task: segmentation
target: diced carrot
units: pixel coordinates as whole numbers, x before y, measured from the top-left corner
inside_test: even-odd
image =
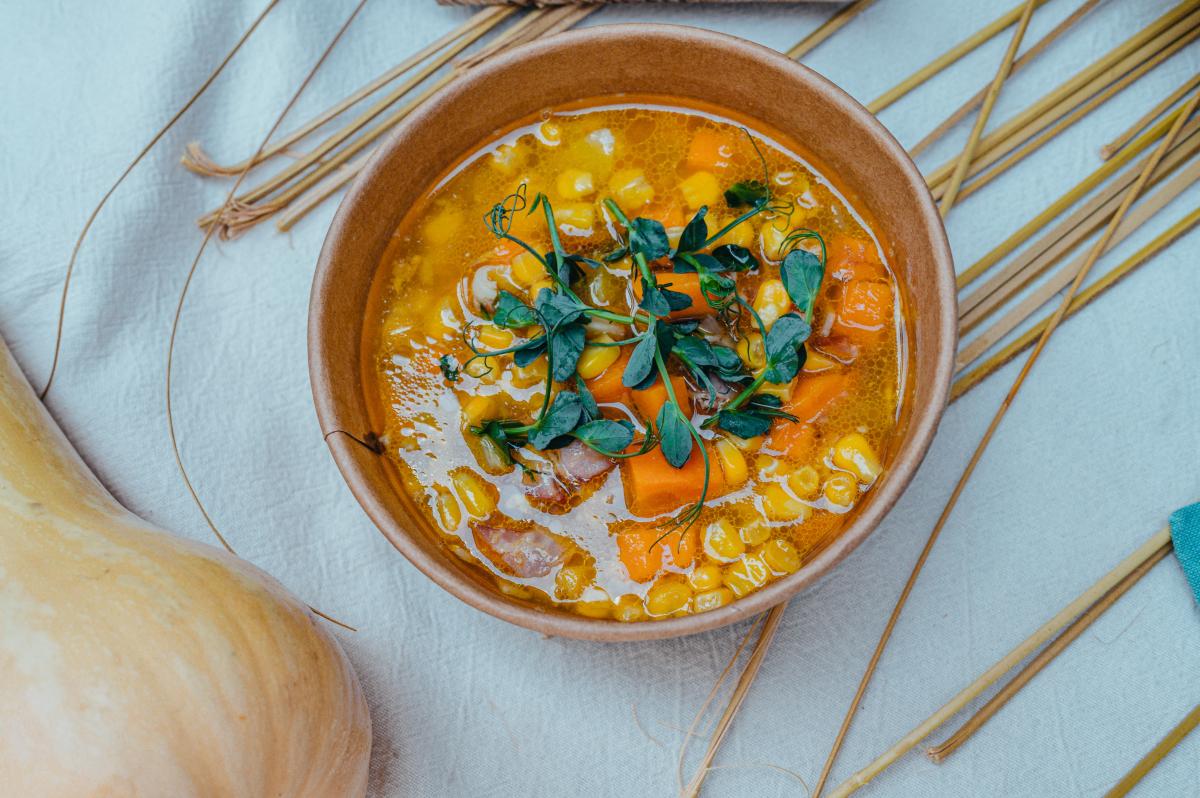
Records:
[[[884,279],[886,275],[875,244],[871,240],[852,237],[844,234],[837,234],[830,237],[827,247],[827,271],[838,280],[845,281],[856,279]]]
[[[770,448],[794,460],[806,460],[812,451],[815,443],[815,430],[812,424],[792,422],[786,419],[776,420],[775,425],[770,434],[767,444]]]
[[[707,128],[703,128],[696,132],[689,145],[686,161],[688,168],[693,171],[723,171],[730,166],[734,152],[732,135]]]
[[[682,227],[691,218],[685,212],[682,206],[675,202],[669,204],[657,203],[645,208],[641,213],[644,217],[656,220],[662,223],[665,228]]]
[[[887,282],[855,279],[845,285],[843,289],[834,329],[850,337],[873,338],[883,330],[893,311],[894,299],[891,287]]]
[[[714,309],[706,301],[700,286],[699,276],[694,273],[680,273],[660,272],[656,274],[656,279],[660,287],[676,292],[685,294],[691,298],[692,304],[688,307],[671,312],[668,318],[672,320],[681,320],[714,313]],[[634,291],[636,298],[640,301],[642,297],[642,281],[639,279],[634,282]]]
[[[783,411],[797,417],[801,424],[813,423],[826,409],[834,401],[844,394],[850,386],[850,378],[844,373],[835,371],[801,375],[795,386],[791,397],[782,407]],[[794,426],[795,422],[784,422]]]
[[[627,402],[629,398],[629,389],[624,386],[622,382],[625,368],[629,360],[631,346],[622,346],[619,358],[599,375],[585,382],[597,403],[610,403]]]
[[[682,508],[700,499],[704,476],[704,461],[700,452],[694,449],[683,467],[677,469],[667,461],[658,447],[644,454],[622,460],[622,482],[627,508],[635,515],[646,517],[659,516]],[[711,464],[707,501],[722,496],[726,489],[723,473],[714,456],[710,455]]]
[[[698,533],[695,528],[689,529],[686,534],[681,531],[675,531],[663,537],[664,529],[656,526],[639,526],[617,533],[617,543],[619,556],[631,579],[643,583],[654,578],[662,570],[665,552],[669,563],[679,568],[686,568],[693,562],[698,546]]]
[[[653,385],[646,389],[632,391],[633,403],[642,419],[648,422],[655,421],[661,408],[669,400],[665,385],[660,377]],[[690,410],[690,395],[686,381],[680,375],[671,375],[671,383],[677,400],[686,413]]]

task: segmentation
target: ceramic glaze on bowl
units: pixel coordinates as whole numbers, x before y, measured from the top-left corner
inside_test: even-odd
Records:
[[[324,248],[314,287],[310,321],[310,364],[318,414],[336,460],[357,498],[386,536],[427,575],[465,601],[496,616],[546,633],[605,640],[641,639],[685,634],[728,623],[784,600],[839,561],[872,530],[904,488],[926,450],[946,400],[955,342],[954,277],[940,218],[914,165],[878,122],[843,93],[807,69],[761,47],[721,35],[684,28],[642,25],[601,27],[554,37],[495,59],[451,84],[403,123],[375,155],[340,208]],[[486,554],[456,546],[457,559],[433,523],[422,490],[448,492],[430,476],[407,469],[407,481],[397,478],[398,450],[381,456],[354,439],[387,428],[391,445],[398,437],[379,415],[379,387],[372,384],[379,355],[380,294],[371,285],[392,280],[387,268],[407,214],[425,215],[432,186],[450,190],[473,168],[462,159],[548,110],[633,106],[649,96],[662,108],[702,109],[790,143],[836,184],[834,213],[862,214],[852,231],[874,233],[889,269],[857,284],[837,263],[846,263],[845,244],[831,247],[831,292],[858,288],[864,300],[877,288],[896,297],[901,363],[899,412],[888,438],[883,474],[865,477],[856,505],[818,545],[809,547],[800,570],[786,557],[771,581],[751,592],[738,589],[737,573],[725,576],[729,589],[707,593],[720,601],[689,614],[633,623],[590,617],[586,608],[563,602],[576,615],[552,607],[553,573],[543,592],[514,590],[502,570],[485,571]],[[630,559],[604,570],[605,527],[601,525],[583,553],[602,566],[608,592],[638,591]],[[654,589],[669,599],[672,585],[689,594],[683,571],[628,599],[653,607]],[[787,524],[770,517],[776,536],[761,544],[766,555],[790,552]],[[705,181],[690,181],[683,195],[689,205],[716,204]],[[571,514],[542,516],[543,528],[566,542]],[[461,281],[468,265],[442,255],[437,263],[456,272],[446,285]],[[459,397],[445,389],[450,405],[456,405],[480,387],[459,385]],[[466,198],[468,216],[497,198]],[[589,55],[587,74],[575,68],[577,52]],[[404,314],[402,296],[392,295],[390,312]],[[747,486],[745,507],[765,505]],[[587,202],[562,207],[587,217]],[[620,470],[627,480],[636,475],[627,460]],[[827,330],[811,352],[833,340]],[[770,253],[765,227],[759,253]],[[449,453],[443,439],[429,451]],[[533,593],[547,599],[541,603],[519,597]],[[625,498],[640,511],[627,484]],[[473,549],[470,529],[460,538]],[[821,229],[842,229],[828,219]],[[827,313],[835,328],[842,316]],[[575,518],[583,531],[584,511]]]

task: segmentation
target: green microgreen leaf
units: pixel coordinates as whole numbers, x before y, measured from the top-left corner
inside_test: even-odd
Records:
[[[629,228],[629,236],[628,249],[633,254],[641,254],[650,262],[667,256],[670,252],[670,242],[663,224],[656,220],[639,217],[633,220]]]
[[[724,193],[725,200],[729,207],[736,208],[759,205],[765,205],[770,196],[770,189],[764,181],[756,180],[751,180],[733,184]]]
[[[780,267],[782,281],[788,294],[797,308],[802,310],[805,318],[811,321],[813,308],[821,286],[825,270],[822,260],[812,253],[803,249],[793,249],[785,257]]]
[[[755,413],[733,410],[722,410],[718,412],[717,427],[739,437],[748,439],[763,435],[769,430],[772,423],[771,418]]]
[[[678,253],[694,253],[704,247],[708,236],[708,228],[705,219],[707,212],[707,206],[702,206],[683,229],[676,251]]]
[[[502,289],[498,294],[495,311],[492,321],[495,325],[502,328],[517,329],[524,328],[536,323],[537,317],[533,310],[512,293]]]
[[[626,420],[618,420],[598,419],[583,424],[576,428],[572,435],[588,446],[603,454],[622,453],[633,441],[634,429],[632,423]]]
[[[692,426],[689,420],[685,418],[678,404],[674,402],[666,402],[660,410],[657,419],[660,441],[660,447],[666,460],[676,468],[682,468],[690,457],[693,445]]]
[[[523,368],[535,361],[546,352],[546,336],[542,335],[528,340],[513,350],[514,363],[519,367]]]
[[[594,420],[600,418],[600,412],[594,396],[580,375],[576,373],[575,381],[578,396],[579,394],[582,411],[581,417],[583,422],[589,422]]]
[[[794,379],[803,364],[806,352],[804,344],[811,334],[811,326],[804,318],[794,313],[788,313],[778,319],[770,329],[764,342],[765,358],[766,362],[763,374],[765,380],[775,384],[787,383]]]
[[[539,423],[530,432],[528,440],[533,447],[540,449],[559,448],[570,440],[559,440],[567,437],[578,424],[582,413],[582,406],[578,395],[569,391],[560,391],[555,397],[548,410]]]
[[[577,364],[586,343],[586,336],[585,325],[581,322],[575,322],[558,326],[554,333],[550,338],[550,355],[552,362],[552,376],[554,380],[563,381],[569,380],[576,372]]]
[[[727,244],[716,248],[712,252],[712,257],[721,265],[722,270],[739,272],[757,268],[759,264],[756,258],[747,248],[734,244]]]

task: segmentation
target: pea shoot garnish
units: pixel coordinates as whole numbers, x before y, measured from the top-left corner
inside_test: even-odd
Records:
[[[795,421],[775,394],[760,392],[765,383],[780,385],[793,381],[804,364],[814,308],[825,272],[825,245],[819,234],[808,230],[791,231],[781,246],[780,278],[795,309],[767,324],[738,290],[738,275],[764,268],[748,248],[720,241],[735,228],[760,213],[790,214],[790,206],[773,202],[765,160],[754,144],[764,168],[764,179],[733,184],[723,192],[726,205],[739,213],[717,231],[709,231],[708,207],[700,207],[685,225],[674,247],[662,221],[639,216],[630,218],[613,197],[601,201],[618,239],[603,261],[610,264],[627,259],[635,303],[624,313],[588,304],[576,289],[591,270],[605,267],[603,262],[565,248],[550,199],[540,192],[529,202],[525,183],[491,208],[484,218],[489,232],[534,256],[549,279],[537,293],[525,299],[501,289],[488,309],[490,323],[517,335],[510,347],[481,349],[470,326],[461,335],[472,356],[462,363],[446,353],[438,365],[449,383],[488,373],[491,358],[509,354],[519,368],[544,358],[546,378],[540,406],[533,419],[487,418],[468,430],[491,441],[506,463],[529,471],[522,450],[552,451],[577,441],[608,458],[637,458],[657,448],[671,466],[682,469],[699,451],[704,475],[698,499],[666,522],[663,536],[691,526],[702,514],[710,487],[711,466],[707,442],[714,427],[744,439],[766,434],[776,419]],[[587,341],[587,324],[597,318],[631,330],[629,337],[595,344],[629,348],[620,384],[631,391],[647,391],[661,383],[666,399],[640,432],[628,418],[606,418],[577,368]],[[750,329],[762,336],[763,366],[752,373],[734,349],[722,344],[688,315],[695,295],[672,289],[674,275],[694,275],[708,315],[715,315],[733,338],[739,338],[739,318],[748,313]],[[541,252],[512,232],[514,217],[522,212],[544,216],[551,251]],[[708,396],[697,421],[676,390],[672,370]],[[809,240],[820,244],[820,256],[800,246]]]

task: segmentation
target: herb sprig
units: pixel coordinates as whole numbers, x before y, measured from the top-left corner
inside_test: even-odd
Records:
[[[712,466],[702,430],[715,426],[745,439],[767,433],[775,419],[798,420],[784,411],[779,397],[758,391],[765,383],[784,384],[795,378],[804,362],[814,306],[825,272],[825,245],[819,234],[810,230],[793,230],[782,243],[781,279],[797,310],[779,317],[769,330],[750,304],[738,293],[736,274],[763,268],[752,252],[736,244],[716,244],[734,228],[762,212],[790,213],[790,206],[773,202],[766,161],[749,132],[745,131],[763,166],[763,179],[732,184],[723,194],[727,206],[741,213],[714,233],[708,230],[708,207],[700,207],[685,226],[675,247],[661,221],[643,217],[629,218],[612,197],[601,201],[622,236],[604,262],[631,259],[631,278],[640,290],[638,303],[627,315],[587,304],[573,287],[601,262],[564,249],[550,199],[540,192],[529,202],[525,183],[491,208],[484,218],[488,231],[530,253],[542,265],[553,287],[543,287],[529,304],[507,290],[498,291],[489,322],[518,336],[508,348],[482,350],[468,328],[462,337],[472,356],[462,363],[447,353],[437,361],[446,381],[457,382],[465,372],[477,376],[490,370],[488,359],[511,353],[516,366],[525,367],[544,357],[547,363],[542,403],[532,422],[503,418],[488,419],[468,429],[491,442],[507,463],[531,471],[518,454],[522,449],[553,450],[578,441],[610,459],[638,457],[657,447],[671,466],[684,468],[698,447],[705,471],[699,498],[671,519],[663,536],[700,518],[709,491]],[[586,342],[586,325],[593,318],[628,326],[635,334],[610,346],[632,346],[621,382],[631,390],[647,390],[661,379],[667,397],[655,419],[648,420],[640,442],[631,420],[605,418],[577,369]],[[696,274],[704,300],[736,335],[736,316],[748,311],[763,340],[764,366],[752,375],[734,350],[705,339],[696,322],[672,319],[674,313],[692,307],[692,296],[671,289],[670,274]],[[671,380],[670,363],[675,363],[699,389],[707,391],[713,414],[698,425],[684,408]],[[551,249],[543,253],[511,232],[515,215],[540,211],[545,218]],[[741,389],[719,408],[717,382]],[[820,257],[800,245],[810,240],[820,242]],[[669,262],[672,272],[656,272],[652,264]],[[483,361],[483,371],[471,368],[475,361]]]

